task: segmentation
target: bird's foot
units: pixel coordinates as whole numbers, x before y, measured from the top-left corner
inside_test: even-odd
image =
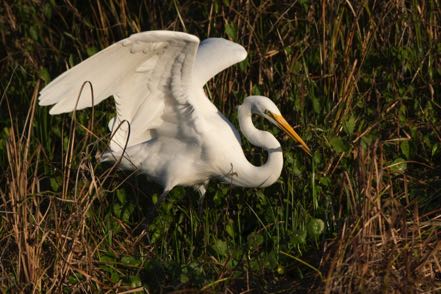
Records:
[[[203,216],[202,215],[204,211],[204,201],[205,197],[204,194],[201,194],[198,201],[198,210],[199,216]]]

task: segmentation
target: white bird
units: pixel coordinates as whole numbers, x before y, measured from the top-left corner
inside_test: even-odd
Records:
[[[55,105],[49,110],[52,115],[88,108],[113,95],[116,106],[116,117],[108,123],[112,136],[108,158],[121,159],[122,168],[137,169],[164,187],[161,199],[175,186],[195,186],[203,196],[209,180],[215,178],[233,185],[245,187],[265,187],[274,183],[280,176],[283,164],[281,145],[271,133],[259,130],[252,124],[252,114],[258,114],[277,126],[298,142],[306,153],[310,154],[310,149],[283,117],[274,103],[268,98],[261,96],[248,96],[238,108],[239,125],[242,132],[253,145],[264,148],[268,153],[268,160],[261,166],[256,166],[248,161],[242,149],[240,135],[233,125],[208,99],[203,89],[204,84],[222,70],[245,59],[248,53],[242,46],[221,38],[209,38],[200,43],[196,36],[180,32],[162,31],[149,31],[135,34],[110,46],[63,73],[49,84],[40,92],[39,105]],[[94,97],[82,94],[77,100],[79,90],[85,81],[90,81],[93,86]]]

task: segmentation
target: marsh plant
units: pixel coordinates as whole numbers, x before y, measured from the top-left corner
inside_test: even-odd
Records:
[[[269,293],[318,292],[332,293],[359,292],[371,293],[434,292],[441,290],[441,100],[441,6],[438,0],[388,1],[272,1],[227,0],[201,1],[60,1],[3,1],[0,5],[0,87],[0,274],[0,288],[5,292],[146,292],[150,293],[183,292]],[[158,29],[185,31],[201,37],[223,37],[241,44],[250,52],[247,60],[225,71],[207,84],[205,90],[215,105],[237,125],[236,106],[248,95],[264,95],[272,98],[292,124],[296,125],[313,152],[312,157],[307,157],[276,129],[272,129],[284,147],[285,166],[277,184],[264,189],[242,189],[215,183],[209,185],[202,211],[198,210],[198,193],[189,188],[175,188],[153,218],[148,214],[162,189],[137,173],[118,171],[117,164],[101,164],[98,159],[110,141],[106,124],[113,115],[113,101],[104,102],[92,109],[54,117],[36,103],[39,90],[62,72],[109,45],[133,33]],[[257,165],[264,161],[263,152],[245,143],[246,156]],[[258,128],[272,128],[261,121]]]

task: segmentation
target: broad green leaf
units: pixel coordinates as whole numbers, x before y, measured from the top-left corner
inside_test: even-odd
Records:
[[[124,204],[126,202],[126,198],[125,191],[121,189],[118,189],[116,193],[118,199],[121,204]]]
[[[261,234],[254,232],[250,234],[249,234],[247,238],[248,242],[248,245],[253,248],[258,248],[264,242],[264,238]]]
[[[115,258],[113,256],[107,255],[102,255],[99,257],[99,261],[103,263],[111,263],[115,262]]]
[[[434,144],[432,147],[432,151],[431,152],[432,156],[433,156],[437,153],[439,146],[438,144]]]
[[[257,190],[259,191],[256,191],[256,195],[259,200],[259,203],[262,205],[266,205],[267,201],[265,194],[261,191]]]
[[[56,179],[52,177],[51,179],[50,177],[50,183],[51,187],[54,192],[58,191],[59,187],[59,184]]]
[[[42,80],[47,84],[49,83],[51,79],[48,71],[46,68],[42,67],[39,72],[39,75]]]
[[[142,282],[139,276],[137,275],[132,275],[131,277],[130,275],[130,279],[129,277],[131,287],[138,287],[142,286]]]
[[[216,239],[212,247],[217,254],[224,257],[227,255],[228,249],[227,243],[225,241],[218,239]]]
[[[132,256],[123,256],[121,259],[121,263],[125,264],[125,265],[137,267],[138,266],[141,264],[141,260],[137,259]]]
[[[403,155],[408,159],[409,159],[410,155],[410,150],[409,141],[405,140],[407,141],[402,141],[400,145],[400,148]]]
[[[132,203],[128,203],[130,204],[124,206],[122,212],[123,210],[122,218],[125,223],[128,223],[131,216],[134,210],[134,205]]]
[[[121,279],[120,275],[119,274],[116,270],[111,270],[113,271],[110,271],[111,276],[110,280],[111,278],[112,283],[116,283],[120,281]]]
[[[345,130],[348,135],[352,135],[354,131],[356,122],[356,120],[355,116],[352,115],[345,121],[344,126]]]
[[[191,280],[190,279],[186,273],[181,273],[180,276],[180,282],[183,283],[187,283]]]
[[[29,34],[32,36],[30,37],[36,41],[38,40],[38,35],[36,26],[31,26],[29,30]]]
[[[335,151],[339,153],[347,151],[348,149],[347,145],[345,143],[341,137],[333,136],[329,141],[332,147]]]
[[[157,204],[158,200],[158,195],[156,194],[154,194],[150,197],[152,198],[152,202],[154,205]]]
[[[237,36],[237,30],[233,24],[226,23],[225,26],[225,32],[228,37],[233,40],[236,40]]]
[[[318,114],[321,112],[321,102],[319,98],[314,95],[311,95],[310,97],[311,99],[314,112]]]
[[[388,166],[392,172],[396,173],[400,173],[404,172],[407,168],[407,162],[402,158],[397,158]]]
[[[228,224],[227,223],[225,230],[226,228],[226,231],[231,238],[234,238],[235,237],[234,226],[233,227],[233,222],[230,220]]]
[[[306,242],[307,231],[304,229],[300,229],[292,233],[291,234],[290,245],[293,246],[297,246],[303,244],[307,243]]]
[[[307,233],[314,237],[317,237],[324,231],[325,225],[323,221],[323,220],[316,218],[311,218],[308,223],[307,226]]]
[[[121,205],[118,203],[114,203],[112,207],[113,207],[113,211],[114,213],[117,217],[121,217],[122,209]]]
[[[43,7],[43,13],[46,18],[50,19],[52,15],[52,5],[50,3],[46,3]]]
[[[96,47],[92,46],[93,47],[88,47],[86,50],[87,54],[89,57],[93,55],[98,51]]]
[[[284,275],[285,273],[285,268],[284,266],[279,264],[276,269],[276,272],[280,275]]]

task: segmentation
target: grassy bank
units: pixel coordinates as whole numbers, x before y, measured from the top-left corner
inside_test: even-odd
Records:
[[[213,1],[209,5],[202,1],[31,1],[0,4],[1,67],[0,76],[0,216],[0,286],[3,291],[48,292],[168,292],[177,291],[284,293],[312,291],[331,293],[352,292],[434,292],[441,287],[441,123],[441,27],[441,4],[437,1]],[[261,128],[270,129],[283,144],[285,162],[282,178],[267,189],[242,189],[216,183],[209,184],[202,214],[198,210],[198,193],[190,189],[176,188],[154,218],[149,218],[149,211],[162,190],[142,176],[118,171],[116,166],[99,164],[96,157],[105,150],[109,139],[107,124],[114,110],[110,99],[94,108],[71,115],[49,116],[48,109],[36,105],[37,92],[63,71],[112,43],[136,32],[156,29],[185,31],[201,37],[223,37],[242,44],[249,52],[247,60],[225,71],[207,84],[206,91],[213,103],[237,125],[236,107],[247,95],[260,94],[272,98],[314,151],[309,159],[277,130],[260,121],[255,122]],[[258,165],[266,160],[264,153],[245,142],[246,155]]]

